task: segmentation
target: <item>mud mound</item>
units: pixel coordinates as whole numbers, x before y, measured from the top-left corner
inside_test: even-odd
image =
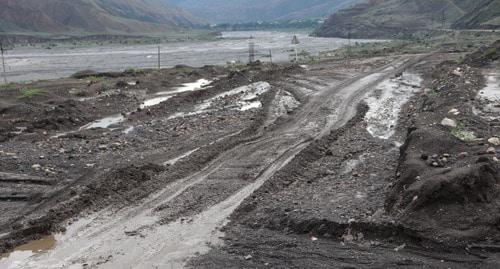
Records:
[[[498,150],[486,141],[495,135],[495,131],[488,123],[474,114],[474,102],[470,102],[484,85],[484,80],[479,70],[466,65],[459,66],[455,63],[446,62],[431,70],[426,79],[428,88],[425,93],[415,99],[415,109],[409,117],[414,124],[409,130],[405,143],[401,148],[401,153],[396,180],[390,185],[386,201],[386,210],[391,213],[403,227],[412,230],[422,238],[450,246],[464,247],[475,242],[483,242],[500,239],[500,218],[497,214],[500,210],[500,164],[497,157]],[[479,52],[466,58],[480,65],[484,63],[476,56],[484,52]]]
[[[419,130],[410,134],[406,144],[403,149],[403,159],[399,170],[401,174],[397,182],[390,192],[387,202],[388,210],[394,212],[404,224],[424,233],[431,232],[433,238],[437,236],[444,240],[482,239],[488,236],[500,239],[499,227],[500,219],[496,214],[500,209],[500,201],[499,197],[500,189],[500,167],[497,163],[492,161],[490,156],[476,156],[466,157],[462,150],[471,148],[461,144],[451,137],[444,136],[438,132],[433,133],[423,130]]]
[[[34,132],[37,130],[58,130],[66,128],[73,128],[89,120],[85,116],[83,105],[75,100],[64,100],[60,101],[50,101],[46,103],[34,102],[27,102],[6,107],[0,108],[4,116],[2,120],[0,120],[0,137],[8,138],[13,136],[12,132],[18,129],[22,129],[26,132]]]
[[[154,164],[149,164],[137,165],[133,164],[125,167],[119,168],[108,173],[103,176],[104,180],[99,181],[95,184],[90,184],[84,196],[86,196],[91,199],[104,198],[111,196],[121,196],[131,191],[138,195],[126,195],[129,197],[133,197],[133,199],[139,199],[147,195],[140,191],[140,188],[148,181],[152,180],[153,176],[163,171],[164,167]]]
[[[485,66],[491,63],[492,62],[500,59],[500,40],[498,40],[490,46],[484,47],[473,53],[469,55],[464,59],[464,63],[475,67],[480,67]]]

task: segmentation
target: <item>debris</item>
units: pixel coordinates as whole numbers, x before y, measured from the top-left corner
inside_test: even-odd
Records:
[[[243,258],[246,260],[251,260],[253,257],[250,255],[248,255]]]

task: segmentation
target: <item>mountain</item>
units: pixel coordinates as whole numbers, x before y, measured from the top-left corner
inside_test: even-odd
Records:
[[[170,4],[175,5],[184,9],[195,15],[213,23],[232,23],[245,22],[268,21],[316,18],[322,18],[327,16],[335,11],[361,1],[359,0],[163,0]]]
[[[201,22],[180,8],[168,6],[162,0],[0,0],[0,31],[7,32],[20,32],[69,33],[142,33],[161,32],[195,25]]]
[[[313,33],[317,36],[332,37],[345,37],[350,36],[356,38],[391,38],[396,36],[414,33],[420,30],[437,29],[445,27],[474,28],[498,28],[500,24],[500,0],[368,0],[348,8],[337,12],[332,15]]]
[[[500,28],[500,0],[491,0],[489,1],[484,1],[480,3],[454,23],[453,28],[472,29],[484,28],[487,29],[496,29]]]

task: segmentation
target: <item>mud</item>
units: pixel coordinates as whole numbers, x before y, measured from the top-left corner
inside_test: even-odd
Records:
[[[306,66],[256,64],[233,70],[210,66],[199,68],[181,66],[169,69],[107,74],[89,72],[67,79],[36,82],[28,86],[43,89],[42,95],[19,99],[19,84],[7,89],[2,127],[5,135],[0,150],[0,184],[4,193],[0,206],[5,213],[0,219],[1,248],[5,253],[25,243],[53,234],[56,243],[38,254],[35,246],[27,253],[16,251],[0,262],[14,262],[18,268],[67,268],[71,266],[97,268],[182,268],[371,268],[375,267],[440,268],[495,268],[498,233],[498,148],[490,142],[499,131],[495,121],[482,116],[485,106],[479,92],[487,86],[485,72],[496,69],[493,61],[476,68],[458,61],[461,55],[443,53],[400,55],[385,58],[353,59],[348,67],[343,61],[320,62]],[[43,108],[64,102],[75,103],[61,110],[78,115],[79,123],[63,121],[32,128]],[[444,117],[456,122],[456,128],[442,125]],[[32,110],[18,111],[16,105],[36,107]],[[156,100],[151,106],[141,106],[146,100]]]

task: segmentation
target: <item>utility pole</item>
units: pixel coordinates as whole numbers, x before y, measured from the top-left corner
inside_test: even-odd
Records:
[[[347,66],[350,66],[351,49],[351,25],[348,25],[348,39],[347,56]]]
[[[442,12],[441,16],[442,15],[441,19],[442,25],[442,29],[445,29],[446,19],[446,10],[444,9],[443,8]]]
[[[161,69],[161,57],[160,50],[160,46],[158,46],[158,69]]]
[[[272,54],[272,50],[269,50],[269,54],[271,66],[273,63]]]
[[[297,64],[298,60],[298,56],[297,47],[300,43],[300,42],[297,36],[295,35],[294,34],[292,41],[293,46],[294,44],[295,56],[295,61]]]
[[[3,73],[4,81],[6,85],[8,83],[7,80],[5,65],[4,54],[4,49],[3,44],[4,43],[0,42],[0,49],[2,61]]]
[[[252,41],[250,41],[249,44],[249,63],[253,63],[255,60],[255,43]]]

